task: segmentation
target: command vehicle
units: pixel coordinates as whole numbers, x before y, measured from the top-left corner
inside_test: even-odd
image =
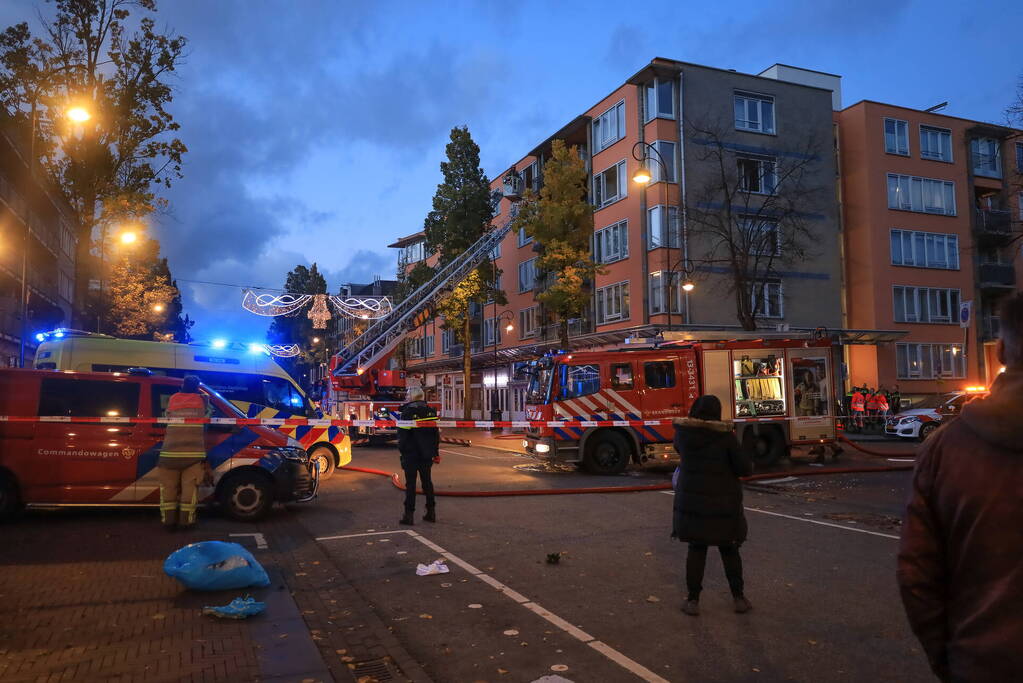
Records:
[[[533,362],[526,400],[529,421],[619,421],[624,424],[612,426],[552,426],[528,428],[523,445],[527,452],[562,461],[582,463],[590,471],[604,474],[621,472],[631,461],[640,464],[677,461],[673,445],[672,425],[628,426],[626,420],[660,420],[686,416],[695,398],[708,393],[721,399],[724,420],[734,420],[738,439],[757,464],[767,465],[788,454],[791,444],[823,445],[835,442],[834,368],[840,361],[840,347],[826,337],[668,342],[652,348],[633,348],[553,354]]]
[[[268,355],[263,344],[246,345],[217,340],[207,344],[128,340],[100,334],[61,329],[44,334],[36,354],[34,368],[40,369],[111,372],[127,372],[133,368],[149,368],[154,374],[180,378],[190,373],[230,401],[248,417],[256,418],[323,417],[293,378]],[[329,478],[336,469],[351,462],[351,443],[345,428],[336,426],[293,425],[274,427],[299,442],[319,469],[323,479]]]
[[[885,434],[892,436],[897,436],[906,439],[914,439],[925,440],[944,423],[959,415],[963,406],[975,399],[989,395],[985,387],[968,387],[964,390],[931,396],[917,403],[910,408],[887,419],[885,426]]]
[[[164,416],[169,397],[180,390],[182,381],[137,370],[130,373],[87,373],[0,369],[0,415],[34,418],[29,421],[0,420],[0,516],[9,515],[22,504],[32,507],[96,506],[159,506],[159,490],[155,469],[166,426],[136,420]],[[319,473],[297,441],[269,427],[211,423],[206,429],[207,460],[213,472],[213,486],[201,489],[205,503],[218,502],[230,517],[241,520],[256,520],[266,514],[274,502],[309,501],[316,495]],[[199,390],[209,398],[214,419],[245,417],[235,406],[205,385]],[[75,422],[84,418],[108,418],[118,422]]]

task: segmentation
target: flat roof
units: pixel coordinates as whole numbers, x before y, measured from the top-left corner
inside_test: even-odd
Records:
[[[393,243],[388,245],[389,248],[401,248],[425,238],[425,231],[419,231],[419,232],[403,237],[399,238]]]
[[[841,75],[823,71],[776,62],[762,71],[761,73],[777,66],[806,71],[837,78],[842,78]]]
[[[672,64],[680,67],[693,67],[726,73],[735,74],[777,83],[785,83],[795,86],[831,93],[832,89],[773,78],[736,70],[717,67],[659,57],[655,57],[651,62],[638,71],[624,83],[638,83],[641,75],[649,69],[655,69],[659,66],[663,68]],[[802,67],[792,67],[790,68],[802,69]],[[802,70],[813,71],[808,69]]]
[[[977,120],[938,112],[932,112],[922,109],[867,99],[862,99],[838,111],[843,112],[861,105],[871,104],[920,113],[935,116],[953,119],[979,125],[989,126],[1017,132],[1023,134],[1023,130],[1014,128],[1006,125],[984,121]]]

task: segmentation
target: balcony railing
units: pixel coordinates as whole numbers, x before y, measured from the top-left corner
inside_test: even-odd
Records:
[[[998,210],[978,209],[976,212],[977,230],[981,232],[1000,234],[1008,234],[1011,226],[1011,212],[1004,210]]]
[[[993,286],[1002,287],[1011,287],[1015,285],[1016,280],[1014,267],[1010,264],[981,263],[979,266],[979,280],[981,287],[989,287]]]

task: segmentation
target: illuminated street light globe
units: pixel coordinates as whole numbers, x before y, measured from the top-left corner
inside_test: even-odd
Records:
[[[635,183],[643,185],[647,184],[652,180],[652,176],[649,170],[645,165],[641,165],[634,174],[632,179]]]
[[[152,310],[157,313],[160,313],[164,311],[164,305],[159,303],[153,305]]]
[[[91,114],[87,110],[80,106],[76,106],[67,110],[67,117],[72,121],[76,123],[82,123],[89,120],[91,118]]]
[[[136,233],[132,231],[128,231],[121,233],[120,238],[121,243],[127,245],[133,244],[137,241],[138,237]]]

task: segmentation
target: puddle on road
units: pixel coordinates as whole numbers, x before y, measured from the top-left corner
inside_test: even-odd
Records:
[[[534,462],[524,464],[514,465],[512,469],[522,472],[549,474],[572,473],[580,471],[575,465],[550,462]]]

